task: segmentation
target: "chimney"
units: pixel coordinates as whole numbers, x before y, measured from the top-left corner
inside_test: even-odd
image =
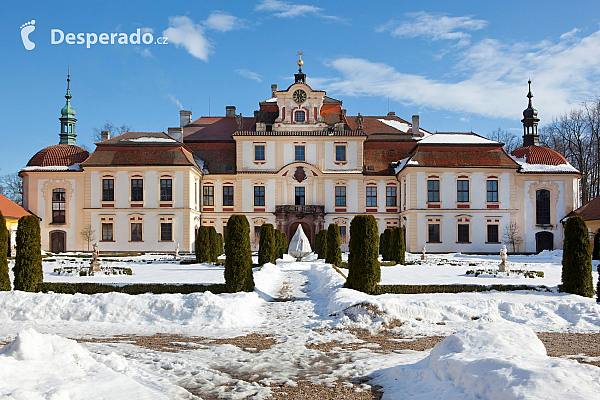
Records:
[[[180,112],[180,127],[182,127],[186,126],[190,124],[192,120],[192,111],[182,110]]]
[[[419,125],[419,115],[413,115],[412,118],[412,133],[413,137],[418,137],[422,136]]]
[[[236,107],[234,106],[226,106],[226,117],[235,117],[236,115]]]
[[[273,84],[271,85],[272,97],[275,97],[275,93],[278,89],[278,85],[277,84]]]
[[[101,141],[104,141],[110,139],[110,131],[101,131]]]
[[[396,116],[395,112],[393,111],[389,111],[387,115],[388,116]]]
[[[169,127],[168,130],[168,135],[172,137],[174,139],[180,142],[183,142],[183,128],[181,127]]]

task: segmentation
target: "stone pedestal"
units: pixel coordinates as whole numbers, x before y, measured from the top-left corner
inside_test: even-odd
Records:
[[[95,259],[90,264],[90,271],[93,272],[100,272],[101,270],[100,266],[100,262],[99,261]]]

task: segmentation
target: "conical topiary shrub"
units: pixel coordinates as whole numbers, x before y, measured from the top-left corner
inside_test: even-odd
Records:
[[[392,233],[390,228],[386,228],[382,233],[380,237],[380,243],[379,250],[383,261],[391,261],[390,254],[390,250],[389,246],[391,237],[391,233]]]
[[[201,263],[207,263],[212,261],[212,249],[210,239],[210,234],[208,226],[199,226],[195,246],[196,262]]]
[[[287,254],[288,247],[287,238],[286,234],[283,232],[279,230],[275,230],[277,241],[277,258],[278,258],[282,259],[284,254]]]
[[[36,289],[37,284],[43,281],[40,228],[38,218],[32,215],[19,218],[16,239],[16,253],[15,264],[13,268],[14,276],[14,289],[18,290],[34,292]]]
[[[567,221],[565,226],[563,246],[562,271],[562,285],[560,285],[560,291],[588,297],[593,297],[594,293],[589,235],[585,221],[580,216],[572,216]]]
[[[277,255],[276,240],[274,226],[271,224],[266,223],[261,226],[260,231],[259,245],[258,258],[258,264],[263,265],[267,263],[275,263]]]
[[[341,253],[341,243],[339,226],[334,223],[330,223],[327,230],[327,250],[326,263],[332,264],[340,268],[342,262]]]
[[[9,232],[6,225],[6,221],[1,212],[0,213],[0,291],[11,291],[11,284],[9,276],[8,264],[7,257],[7,249],[9,245]]]
[[[254,290],[254,284],[252,270],[252,257],[250,241],[250,228],[247,218],[243,215],[234,214],[228,219],[227,228],[227,236],[225,246],[225,251],[226,259],[224,276],[225,274],[226,287],[229,292],[238,292],[243,291],[250,292]]]
[[[389,230],[390,232],[387,238],[387,250],[389,261],[393,261],[399,264],[405,265],[405,254],[404,231],[401,227],[395,227],[391,229],[386,229],[386,231]]]
[[[221,247],[219,235],[213,226],[209,226],[208,229],[209,238],[210,246],[210,261],[214,263],[222,253],[221,251]]]
[[[372,215],[358,215],[353,218],[350,227],[350,234],[348,266],[349,272],[345,287],[369,293],[374,292],[381,277],[380,266],[378,259],[379,239],[377,222]]]
[[[595,233],[594,238],[593,257],[593,260],[600,260],[600,229]]]
[[[317,233],[315,240],[315,251],[317,254],[319,259],[326,259],[327,255],[327,230],[322,230]]]

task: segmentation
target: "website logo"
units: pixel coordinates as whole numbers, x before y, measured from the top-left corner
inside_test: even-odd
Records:
[[[26,50],[33,50],[35,47],[35,43],[34,43],[29,39],[29,35],[35,30],[35,20],[31,20],[20,27],[21,31],[21,36],[23,43],[24,46]]]

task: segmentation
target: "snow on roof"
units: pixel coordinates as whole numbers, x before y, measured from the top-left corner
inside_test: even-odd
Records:
[[[201,171],[205,174],[209,174],[209,172],[208,170],[204,168],[205,164],[204,160],[201,159],[194,154],[194,156],[193,154],[194,160]]]
[[[569,163],[557,165],[535,164],[530,164],[525,161],[525,158],[518,158],[511,155],[511,158],[520,165],[520,172],[531,173],[543,173],[564,172],[579,173],[579,171]]]
[[[420,140],[420,144],[500,144],[499,142],[482,137],[474,134],[466,133],[462,134],[454,133],[436,133],[431,135]]]
[[[397,174],[407,165],[419,165],[418,161],[415,161],[411,160],[411,157],[408,157],[394,163],[397,165],[394,168],[395,174]]]
[[[270,98],[264,101],[265,102],[270,102],[268,103],[277,102],[277,98],[275,97],[271,97],[273,98]]]
[[[387,125],[393,128],[403,132],[408,132],[410,126],[408,123],[395,120],[379,119],[378,120],[378,121]]]
[[[82,170],[79,163],[75,163],[74,165],[68,166],[28,166],[21,169],[21,171],[38,171],[42,170],[57,171],[82,171]]]
[[[176,140],[170,138],[162,137],[137,137],[139,138],[126,139],[122,139],[119,141],[140,142],[176,142]]]

